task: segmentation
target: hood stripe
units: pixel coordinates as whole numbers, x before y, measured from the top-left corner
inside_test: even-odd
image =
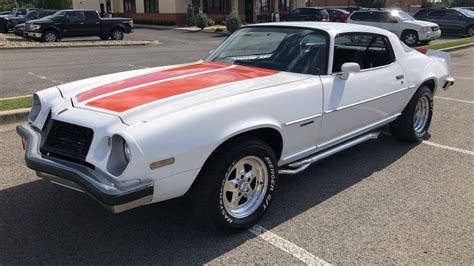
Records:
[[[227,64],[215,62],[203,62],[200,63],[173,68],[155,72],[150,73],[143,75],[138,76],[123,80],[116,81],[108,84],[97,87],[87,91],[81,93],[76,96],[76,100],[79,102],[83,102],[100,96],[106,94],[132,87],[137,86],[143,85],[148,83],[182,76],[206,71],[219,69],[224,68],[230,66]]]
[[[232,68],[228,68],[218,71],[200,74],[167,81],[117,93],[88,102],[87,106],[104,109],[116,112],[123,112],[151,102],[170,97],[194,91],[200,90],[233,82],[267,76],[276,74],[279,71],[243,66],[236,66]]]

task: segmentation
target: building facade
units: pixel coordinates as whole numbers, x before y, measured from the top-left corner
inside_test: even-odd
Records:
[[[73,0],[73,8],[97,9],[101,14],[111,13],[118,14],[136,19],[170,20],[175,21],[178,25],[182,25],[186,23],[186,14],[188,6],[191,5],[195,13],[202,12],[207,14],[218,22],[224,19],[229,13],[234,12],[238,13],[242,20],[248,23],[262,22],[271,20],[273,14],[285,14],[298,7],[311,6],[355,6],[355,0]],[[400,8],[406,11],[414,12],[421,6],[422,0],[387,0],[387,6]]]

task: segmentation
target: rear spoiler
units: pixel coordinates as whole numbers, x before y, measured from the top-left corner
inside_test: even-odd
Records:
[[[450,75],[451,72],[451,58],[450,53],[437,50],[435,50],[424,48],[416,48],[415,50],[430,57],[440,59],[445,62],[446,66]],[[443,85],[443,89],[447,90],[450,86],[454,85],[455,79],[451,76],[449,76],[445,79],[445,83]]]

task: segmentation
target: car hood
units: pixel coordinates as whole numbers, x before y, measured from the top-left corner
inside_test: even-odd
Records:
[[[32,20],[28,20],[27,22],[33,24],[33,23],[37,24],[42,23],[52,23],[53,21],[47,17],[45,17],[41,18]]]
[[[199,61],[191,64],[136,70],[97,77],[58,86],[64,98],[71,99],[74,107],[83,109],[112,114],[120,117],[125,124],[133,124],[147,121],[189,108],[252,91],[308,78],[308,75],[292,73],[253,67],[223,64],[223,63]]]
[[[405,23],[417,26],[424,26],[435,27],[439,25],[437,24],[432,22],[420,20],[414,20],[410,21],[405,21]]]

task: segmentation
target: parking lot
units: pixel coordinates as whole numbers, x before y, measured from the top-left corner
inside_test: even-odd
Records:
[[[185,197],[136,209],[120,214],[109,213],[87,196],[40,180],[24,166],[21,142],[14,130],[14,125],[5,125],[0,127],[0,231],[0,264],[46,263],[50,264],[79,263],[96,264],[203,264],[251,264],[347,263],[368,264],[471,264],[474,260],[474,85],[474,48],[452,52],[452,72],[457,84],[435,96],[434,115],[430,130],[430,137],[425,143],[410,145],[396,141],[389,134],[355,147],[315,164],[299,175],[280,177],[279,191],[271,209],[256,228],[234,235],[226,235],[203,228],[193,219],[190,200]],[[224,38],[221,34],[173,32],[163,32],[162,45],[149,47],[99,48],[91,49],[73,48],[57,50],[0,51],[2,63],[0,67],[0,97],[23,95],[61,83],[101,74],[152,66],[186,62],[198,59]]]

